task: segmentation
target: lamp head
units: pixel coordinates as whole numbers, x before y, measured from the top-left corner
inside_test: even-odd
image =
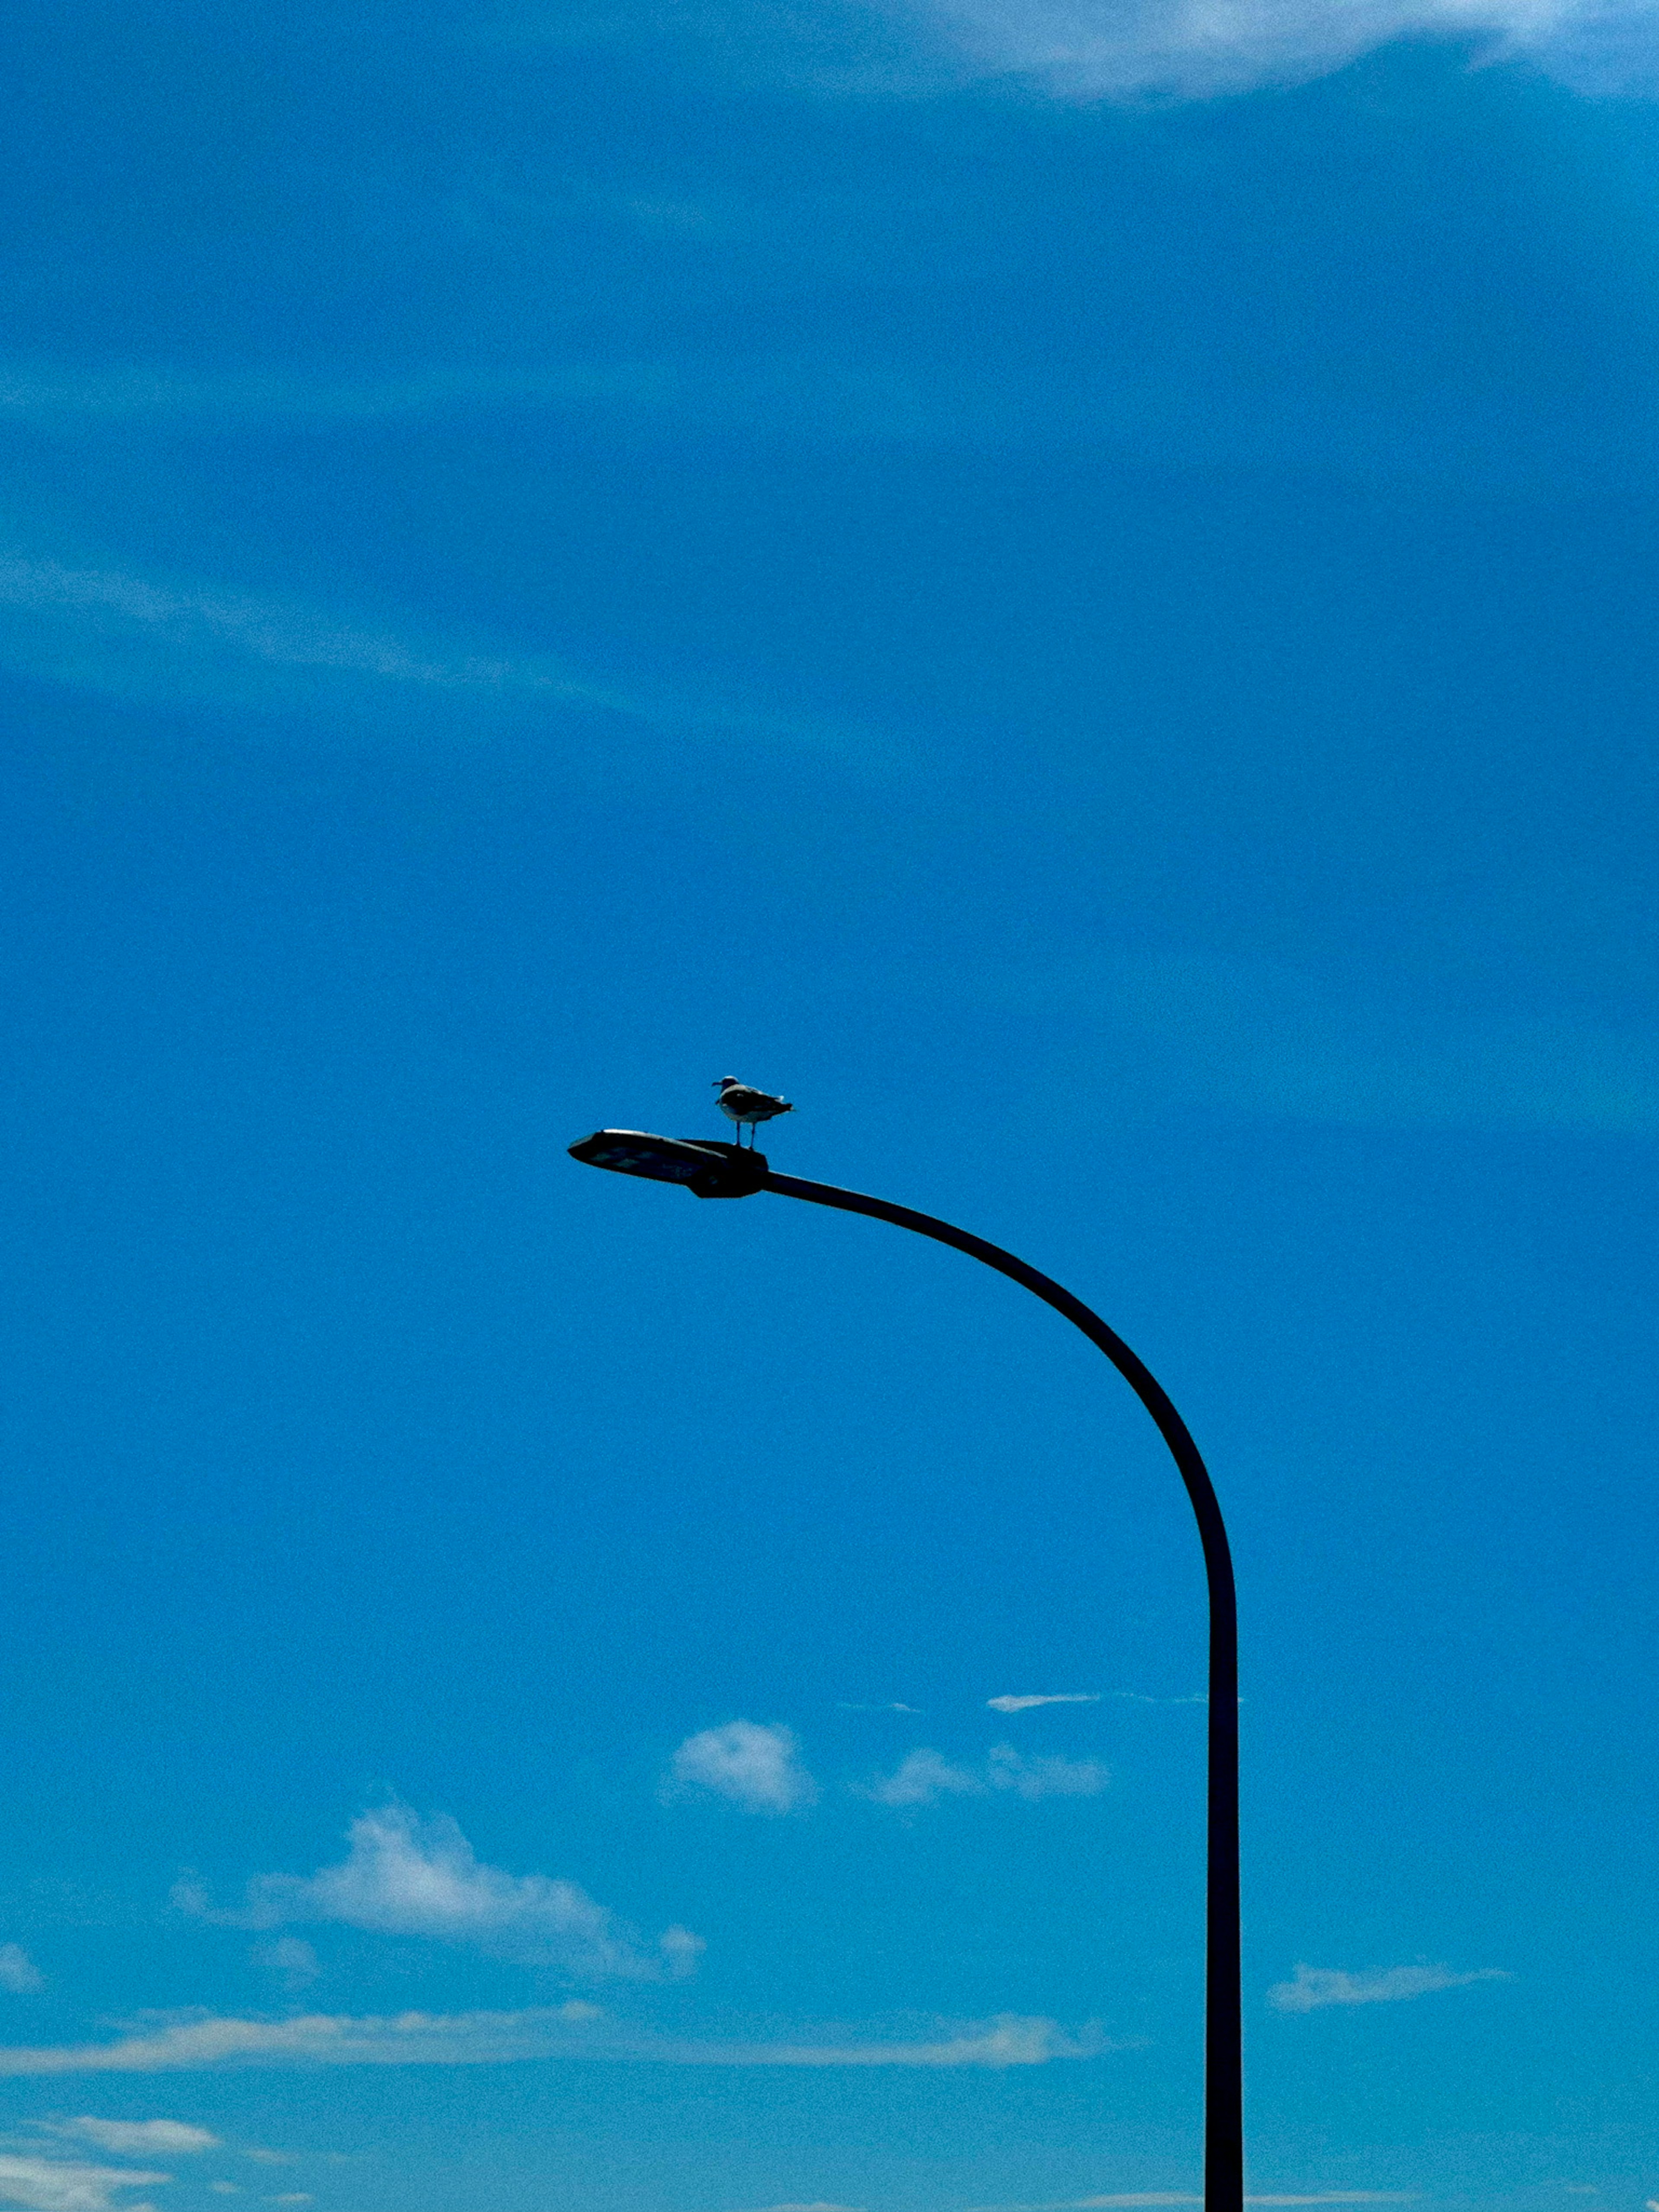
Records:
[[[569,1147],[570,1155],[580,1163],[634,1176],[683,1185],[700,1197],[732,1197],[750,1195],[765,1184],[768,1170],[764,1155],[731,1145],[705,1140],[674,1139],[638,1131],[602,1130]]]

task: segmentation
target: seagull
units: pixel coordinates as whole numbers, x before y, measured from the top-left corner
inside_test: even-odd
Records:
[[[738,1144],[741,1146],[741,1127],[746,1122],[750,1127],[752,1149],[754,1125],[793,1110],[789,1102],[744,1085],[734,1078],[718,1079],[714,1085],[720,1092],[719,1104],[724,1114],[738,1127]]]

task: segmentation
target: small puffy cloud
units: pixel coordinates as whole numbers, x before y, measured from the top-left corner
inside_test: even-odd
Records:
[[[885,1805],[906,1809],[936,1802],[945,1796],[986,1796],[994,1791],[1011,1792],[1028,1800],[1060,1796],[1097,1796],[1109,1785],[1109,1771],[1095,1760],[1073,1760],[1055,1756],[1027,1758],[1008,1744],[994,1746],[982,1767],[972,1768],[953,1765],[937,1751],[923,1747],[909,1753],[893,1773],[860,1788],[858,1793]]]
[[[164,2185],[172,2178],[167,2174],[126,2168],[112,2168],[34,2156],[0,2154],[0,2203],[27,2208],[27,2212],[117,2212],[115,2191]],[[125,2212],[138,2212],[138,2208],[128,2205]]]
[[[270,2196],[265,2201],[273,2204],[293,2205],[302,2205],[310,2203],[314,2200],[310,2193],[302,2191],[291,2191]]]
[[[240,2185],[229,2181],[222,2179],[214,2181],[209,2185],[212,2192],[222,2194],[236,2194],[240,2192]]]
[[[395,1802],[365,1814],[350,1825],[348,1858],[307,1878],[271,1874],[250,1882],[246,1906],[229,1912],[215,1911],[198,1884],[182,1881],[173,1892],[175,1906],[223,1924],[271,1928],[285,1922],[331,1921],[388,1934],[419,1936],[471,1947],[522,1963],[555,1966],[584,1978],[651,1978],[689,1971],[702,1945],[681,1928],[670,1929],[653,1950],[642,1949],[635,1934],[574,1882],[535,1874],[517,1876],[480,1863],[455,1820],[441,1814],[425,1820]]]
[[[1485,1981],[1511,1978],[1504,1970],[1486,1969],[1457,1972],[1443,1965],[1419,1965],[1358,1972],[1315,1968],[1299,1963],[1291,1981],[1274,1984],[1268,1993],[1268,2003],[1278,2011],[1301,2013],[1334,2005],[1352,2005],[1398,2001]]]
[[[671,1797],[690,1793],[708,1793],[728,1799],[747,1811],[781,1815],[802,1809],[817,1802],[817,1786],[800,1760],[794,1732],[781,1724],[763,1725],[739,1720],[695,1734],[680,1745],[671,1763],[665,1793]]]
[[[21,1946],[15,1942],[0,1943],[0,1989],[15,1994],[33,1993],[45,1987],[45,1978]]]
[[[1101,1701],[1100,1693],[1048,1693],[1018,1695],[1009,1694],[994,1697],[987,1700],[988,1709],[1006,1715],[1039,1707],[1055,1705],[1095,1703]]]
[[[60,2124],[57,2132],[83,2137],[107,2153],[125,2157],[195,2155],[218,2147],[221,2139],[204,2129],[165,2118],[144,2121],[111,2120],[83,2116]]]
[[[893,1773],[864,1787],[860,1793],[881,1804],[906,1808],[933,1803],[945,1796],[984,1795],[988,1785],[980,1775],[966,1768],[952,1765],[940,1753],[930,1748],[921,1748],[908,1754]]]

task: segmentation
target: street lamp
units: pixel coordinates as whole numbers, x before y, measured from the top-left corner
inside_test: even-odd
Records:
[[[632,1131],[605,1130],[568,1147],[573,1158],[613,1171],[683,1185],[702,1198],[737,1198],[766,1191],[878,1218],[953,1247],[1022,1285],[1075,1325],[1113,1363],[1151,1415],[1176,1462],[1195,1514],[1206,1568],[1209,1598],[1205,2152],[1205,2212],[1243,2212],[1242,2014],[1239,1866],[1237,1642],[1236,1594],[1230,1551],[1218,1500],[1200,1455],[1172,1401],[1138,1357],[1101,1319],[1067,1291],[1009,1253],[942,1220],[867,1194],[769,1171],[765,1155],[722,1141],[668,1139]]]

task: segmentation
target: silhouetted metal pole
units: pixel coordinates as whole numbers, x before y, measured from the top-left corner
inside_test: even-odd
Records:
[[[883,1220],[952,1247],[1018,1283],[1074,1324],[1114,1364],[1148,1411],[1176,1462],[1197,1519],[1207,1577],[1209,1606],[1205,2152],[1205,2212],[1243,2212],[1243,2075],[1239,1851],[1239,1774],[1237,1603],[1230,1549],[1213,1486],[1192,1437],[1166,1393],[1134,1352],[1098,1316],[1064,1288],[1006,1251],[939,1218],[860,1193],[773,1172],[759,1152],[702,1139],[670,1139],[631,1131],[605,1130],[568,1148],[582,1163],[655,1180],[679,1182],[703,1198],[738,1198],[767,1191]]]
[[[940,1219],[861,1193],[769,1171],[758,1188],[890,1222],[962,1251],[1023,1285],[1074,1324],[1115,1365],[1148,1411],[1176,1462],[1197,1519],[1209,1591],[1208,1755],[1205,2119],[1205,2212],[1242,2212],[1243,2201],[1237,1634],[1236,1591],[1229,1545],[1214,1489],[1197,1446],[1168,1395],[1130,1347],[1075,1296],[1012,1254]]]

